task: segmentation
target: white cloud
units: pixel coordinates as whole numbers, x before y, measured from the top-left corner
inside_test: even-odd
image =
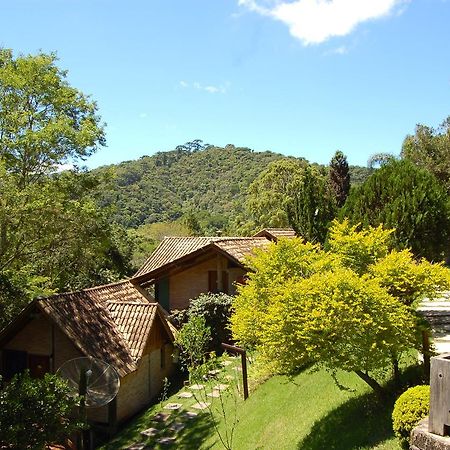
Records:
[[[224,94],[226,93],[229,87],[230,83],[228,82],[225,83],[220,85],[204,85],[197,81],[192,83],[193,84],[188,83],[185,81],[180,81],[179,84],[182,88],[192,88],[200,91],[204,91],[211,94],[215,94],[219,93]]]
[[[339,46],[331,51],[331,53],[337,54],[339,55],[343,55],[348,53],[348,48],[345,46]]]
[[[366,21],[380,18],[394,12],[397,6],[406,4],[410,0],[295,0],[290,2],[281,0],[275,0],[271,2],[260,3],[261,0],[238,0],[238,4],[262,15],[268,16],[280,21],[287,25],[292,36],[301,40],[304,45],[317,44],[324,42],[332,37],[349,35],[357,25]]]

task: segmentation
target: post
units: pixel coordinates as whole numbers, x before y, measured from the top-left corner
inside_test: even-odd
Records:
[[[245,349],[235,346],[224,343],[222,343],[222,347],[226,350],[228,350],[241,355],[242,374],[243,378],[243,382],[244,400],[246,400],[247,399],[249,395],[248,390],[248,379],[247,370],[246,357],[246,353]]]

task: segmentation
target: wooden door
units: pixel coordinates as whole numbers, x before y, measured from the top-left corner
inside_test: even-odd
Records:
[[[30,372],[30,376],[34,378],[43,378],[45,374],[50,371],[50,360],[49,356],[43,355],[37,355],[29,354],[28,361],[29,368]]]
[[[27,367],[27,354],[25,351],[7,350],[3,350],[2,367],[2,373],[5,380],[9,381],[15,374],[23,372]]]

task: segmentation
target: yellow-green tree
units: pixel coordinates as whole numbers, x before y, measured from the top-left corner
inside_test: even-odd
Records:
[[[397,376],[398,360],[406,350],[420,347],[419,322],[411,303],[425,294],[433,295],[450,285],[449,273],[444,267],[423,261],[415,261],[410,253],[392,251],[388,243],[391,230],[376,229],[360,230],[347,224],[334,221],[329,240],[329,250],[305,242],[301,239],[283,240],[271,245],[266,252],[260,251],[250,262],[253,270],[250,274],[248,283],[240,289],[234,304],[234,313],[231,320],[234,337],[244,346],[255,348],[282,373],[292,373],[309,364],[323,367],[333,372],[337,370],[353,371],[378,392],[384,391],[376,377],[377,370],[391,367]],[[397,278],[393,272],[393,262],[402,259],[401,277]]]

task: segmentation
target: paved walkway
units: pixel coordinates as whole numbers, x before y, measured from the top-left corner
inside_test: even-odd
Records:
[[[443,293],[441,297],[433,300],[427,299],[423,300],[417,309],[427,320],[430,324],[432,329],[432,336],[435,349],[438,354],[446,353],[450,353],[450,291]]]

